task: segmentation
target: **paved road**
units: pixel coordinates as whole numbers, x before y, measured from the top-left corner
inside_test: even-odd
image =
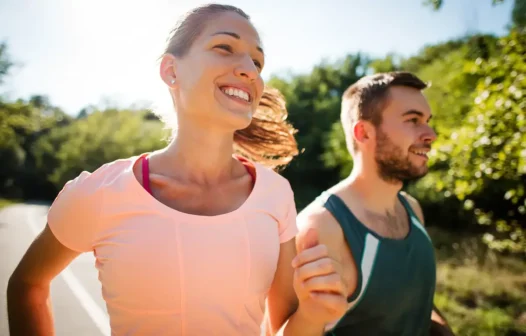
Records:
[[[95,260],[92,254],[83,254],[78,258],[52,282],[51,293],[55,322],[56,335],[95,336],[110,335],[109,325],[106,308],[101,296],[101,291],[94,264]],[[8,279],[27,248],[36,235],[42,230],[46,222],[47,206],[35,204],[22,204],[10,206],[0,210],[0,336],[9,336],[8,329],[6,303],[6,291]]]

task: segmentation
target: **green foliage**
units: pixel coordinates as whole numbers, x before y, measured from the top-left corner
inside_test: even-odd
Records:
[[[475,59],[479,57],[486,59],[496,53],[496,38],[490,35],[471,35],[447,41],[438,44],[425,46],[418,54],[408,58],[399,60],[400,65],[399,68],[411,72],[417,73],[427,66],[435,62],[442,60],[447,55],[455,51],[460,51],[464,58]]]
[[[0,156],[3,160],[0,169],[0,193],[6,197],[17,198],[49,197],[54,194],[49,187],[42,183],[41,172],[36,168],[32,148],[36,140],[51,129],[69,123],[71,119],[59,109],[51,106],[45,97],[39,96],[33,96],[27,101],[20,100],[11,103],[0,101]],[[50,192],[39,193],[46,190]]]
[[[449,323],[457,335],[485,335],[489,336],[516,335],[526,332],[526,324],[522,320],[522,314],[526,308],[526,303],[524,299],[526,295],[526,278],[523,273],[514,273],[504,268],[494,268],[471,266],[454,266],[447,262],[441,262],[438,271],[437,291],[435,295],[435,304],[445,315]],[[522,265],[523,270],[526,265]]]
[[[151,117],[149,111],[116,110],[98,111],[92,108],[83,110],[77,119],[72,118],[59,109],[51,105],[45,96],[32,96],[28,101],[20,100],[13,102],[0,101],[0,155],[3,163],[0,167],[0,194],[5,197],[27,199],[52,199],[67,181],[75,177],[84,170],[93,171],[104,163],[163,147],[163,141],[168,135],[159,121]]]
[[[512,27],[517,29],[526,28],[526,0],[515,0],[514,5],[512,12]]]
[[[2,84],[5,76],[9,73],[9,71],[13,65],[13,64],[7,54],[7,47],[6,43],[0,43],[0,84]]]
[[[297,137],[298,144],[302,153],[284,170],[283,174],[291,183],[293,187],[298,187],[296,194],[296,200],[298,209],[302,208],[318,196],[321,191],[338,181],[339,175],[337,166],[325,166],[323,157],[327,135],[330,131],[335,121],[339,120],[341,97],[346,88],[364,75],[368,67],[369,60],[360,54],[348,56],[342,60],[333,64],[323,63],[315,67],[309,75],[299,75],[287,80],[275,77],[270,80],[269,85],[279,89],[285,96],[289,113],[289,119],[298,130]]]
[[[368,67],[375,73],[382,72],[388,72],[401,70],[400,64],[402,60],[401,56],[393,53],[389,53],[385,58],[378,59],[372,60]]]
[[[431,6],[434,10],[437,10],[441,8],[443,4],[443,0],[424,0],[423,3],[423,4],[427,6]]]
[[[473,78],[473,76],[467,76],[464,70],[464,62],[466,58],[466,48],[459,48],[461,49],[450,52],[446,58],[438,59],[419,71],[419,77],[428,79],[433,78],[430,81],[431,86],[423,92],[430,104],[432,111],[441,111],[434,114],[432,124],[439,136],[448,138],[455,127],[462,123],[471,106],[471,99],[470,94],[475,88],[477,78]],[[443,110],[445,106],[449,107],[447,111]]]
[[[15,201],[10,199],[4,199],[0,198],[0,211],[3,207],[4,208],[13,204],[15,204]]]
[[[164,144],[163,139],[167,137],[162,125],[159,121],[151,120],[145,120],[148,115],[147,111],[113,110],[95,111],[87,116],[77,120],[66,127],[52,129],[47,135],[40,138],[34,147],[37,165],[41,169],[51,166],[56,168],[52,171],[48,171],[47,178],[58,190],[68,181],[74,178],[84,170],[92,172],[105,163],[161,148]]]
[[[492,247],[517,252],[526,252],[526,238],[523,233],[526,226],[526,199],[525,195],[526,175],[526,102],[524,98],[526,94],[526,64],[525,60],[526,48],[525,34],[515,30],[508,36],[499,41],[503,55],[485,61],[481,59],[465,63],[469,74],[479,77],[471,109],[460,127],[453,132],[448,140],[444,140],[438,148],[438,157],[443,160],[446,156],[449,161],[449,168],[446,174],[442,176],[441,184],[437,189],[448,190],[464,203],[465,209],[473,211],[479,224],[488,226],[488,233],[485,238]]]
[[[343,178],[349,175],[353,166],[353,161],[348,151],[343,128],[341,122],[335,122],[325,140],[325,151],[322,156],[327,167],[335,168],[339,168],[339,178]]]
[[[443,0],[424,0],[423,3],[423,4],[427,6],[431,6],[433,9],[434,10],[439,10],[443,5]],[[496,5],[504,2],[504,0],[492,0],[492,5]],[[516,1],[520,1],[522,0],[518,0]]]
[[[452,51],[456,50],[466,45],[466,41],[462,39],[461,39],[447,41],[436,45],[429,45],[424,47],[418,54],[411,57],[407,59],[401,61],[401,68],[406,71],[414,72],[415,73],[427,65],[438,60]]]
[[[480,235],[461,234],[453,233],[435,227],[428,230],[433,240],[437,254],[438,263],[437,278],[437,290],[435,296],[435,304],[445,316],[457,335],[523,335],[526,331],[526,283],[526,263],[522,259],[506,257],[491,249],[481,241]]]

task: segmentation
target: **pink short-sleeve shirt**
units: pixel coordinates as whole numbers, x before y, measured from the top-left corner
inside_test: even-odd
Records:
[[[257,163],[248,162],[255,167],[256,178],[253,190],[244,204],[232,212],[215,216],[201,216],[182,213],[165,206],[150,195],[136,179],[132,169],[139,156],[108,163],[92,173],[84,172],[64,186],[48,212],[48,224],[58,240],[68,248],[82,252],[94,251],[102,292],[107,305],[113,335],[259,335],[264,311],[264,303],[277,267],[280,244],[293,238],[297,234],[295,205],[292,189],[285,178]]]

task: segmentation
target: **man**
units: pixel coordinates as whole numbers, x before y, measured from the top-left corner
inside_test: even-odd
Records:
[[[348,310],[340,319],[326,326],[326,335],[381,335],[414,336],[435,334],[442,335],[454,335],[432,304],[435,291],[436,269],[433,245],[423,226],[424,220],[421,208],[414,198],[401,191],[404,182],[420,178],[428,172],[427,155],[437,135],[429,125],[431,114],[429,105],[421,91],[428,86],[421,80],[408,72],[394,72],[367,76],[348,88],[343,95],[341,117],[348,149],[353,158],[353,169],[351,175],[325,192],[299,214],[298,223],[300,230],[297,244],[301,245],[311,228],[318,232],[319,243],[326,246],[328,255],[336,261],[341,268],[339,272],[348,292]]]

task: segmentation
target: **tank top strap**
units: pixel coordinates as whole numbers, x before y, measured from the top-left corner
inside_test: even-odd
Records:
[[[363,241],[368,231],[355,216],[340,197],[334,194],[330,194],[324,191],[319,198],[323,202],[323,206],[334,216],[342,228],[349,244],[353,246],[359,246],[363,247]]]
[[[412,220],[413,216],[414,217],[418,218],[415,213],[413,209],[405,197],[400,193],[398,193],[398,197],[401,202],[405,208]]]
[[[398,196],[401,202],[405,208],[409,215],[410,221],[410,225],[419,229],[430,241],[431,239],[429,235],[421,222],[419,218],[414,211],[414,210],[405,196],[398,192]]]
[[[322,203],[324,208],[326,208],[335,218],[341,227],[345,237],[345,239],[352,253],[358,273],[358,281],[357,288],[348,299],[348,302],[352,302],[359,296],[360,292],[362,277],[361,262],[363,258],[366,237],[368,232],[364,226],[359,221],[343,201],[341,198],[336,195],[324,192],[318,197],[318,201]]]

